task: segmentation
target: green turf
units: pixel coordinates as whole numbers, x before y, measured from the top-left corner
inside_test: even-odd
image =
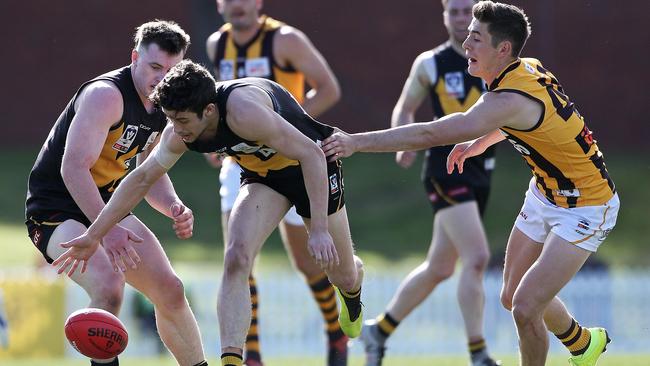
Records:
[[[459,356],[439,357],[407,357],[399,360],[388,356],[382,365],[387,366],[429,366],[433,365],[440,366],[467,366],[467,357]],[[607,354],[599,361],[598,366],[647,366],[650,362],[650,355],[629,355]],[[2,360],[0,362],[4,366],[42,366],[46,365],[59,366],[87,366],[89,361],[81,360],[57,359],[21,360]],[[310,357],[308,358],[273,358],[265,361],[265,366],[323,366],[323,359],[319,357]],[[153,358],[122,358],[120,364],[126,366],[130,365],[147,366],[171,366],[176,364],[171,359],[163,358],[159,359]],[[567,365],[567,356],[552,355],[547,361],[546,365]],[[517,365],[517,358],[511,355],[501,357],[505,365],[512,366]],[[361,357],[352,357],[349,366],[360,366],[364,364]],[[209,359],[210,365],[218,365],[218,359]]]
[[[353,238],[362,253],[373,253],[393,260],[406,257],[421,256],[425,253],[431,236],[431,212],[419,180],[420,160],[409,170],[400,169],[394,162],[394,154],[358,154],[344,161],[346,197]],[[159,237],[174,260],[191,261],[219,261],[222,255],[222,246],[218,192],[218,171],[209,167],[200,154],[189,153],[169,172],[180,196],[196,212],[195,237],[186,243],[174,237],[169,220],[142,203],[136,210],[137,215],[149,225]],[[596,256],[600,259],[618,266],[650,265],[650,257],[646,255],[650,226],[646,224],[650,191],[646,188],[650,170],[650,165],[642,156],[611,152],[606,158],[609,170],[616,183],[621,196],[622,206],[617,226]],[[502,144],[499,149],[491,196],[485,218],[485,224],[495,260],[500,261],[512,223],[520,207],[530,174],[525,165],[509,146]],[[27,177],[37,151],[3,151],[6,172],[0,184],[0,245],[22,252],[24,247],[30,245],[26,237],[19,232],[23,230],[23,212]],[[283,251],[278,235],[274,233],[263,250],[268,253]],[[16,261],[1,255],[0,266],[7,261]]]

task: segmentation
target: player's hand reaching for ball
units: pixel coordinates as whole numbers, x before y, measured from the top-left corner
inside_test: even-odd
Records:
[[[140,260],[139,256],[131,244],[131,242],[138,243],[142,242],[141,238],[131,231],[116,224],[106,235],[102,240],[103,246],[115,271],[126,271],[127,264],[133,269],[137,268],[137,264]],[[80,273],[84,273],[87,267],[88,261],[96,251],[101,241],[92,237],[87,232],[70,241],[60,244],[61,247],[69,249],[56,259],[51,265],[60,267],[57,272],[60,274],[66,271],[68,276],[72,276],[80,264],[81,266]]]

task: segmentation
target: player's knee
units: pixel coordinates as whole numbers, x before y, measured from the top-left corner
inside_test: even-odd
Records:
[[[354,258],[355,265],[358,276],[362,276],[364,272],[364,266],[363,262],[359,257],[355,255]]]
[[[159,288],[163,289],[160,299],[162,301],[157,301],[153,300],[156,307],[173,311],[180,309],[186,306],[185,290],[182,280],[175,275],[171,275],[164,279],[160,284]]]
[[[511,311],[513,307],[512,301],[513,297],[513,296],[512,292],[507,290],[506,286],[503,286],[501,290],[500,296],[500,300],[502,305],[506,310]]]
[[[463,265],[466,269],[481,274],[486,270],[490,258],[490,254],[488,250],[479,250],[472,254],[472,255]]]
[[[518,326],[525,326],[531,323],[538,315],[536,312],[536,308],[532,302],[528,300],[523,296],[517,296],[515,295],[512,301],[512,312],[513,318]]]
[[[224,272],[231,274],[235,274],[244,273],[248,277],[252,267],[254,258],[249,252],[245,250],[243,245],[234,244],[229,247],[225,254],[224,261]]]
[[[123,300],[124,288],[124,280],[119,278],[111,278],[102,283],[102,284],[98,291],[93,294],[91,301],[98,307],[114,314],[118,314]]]
[[[448,279],[453,275],[454,271],[454,265],[448,263],[439,265],[428,262],[425,262],[421,265],[424,266],[425,272],[429,278],[429,282],[436,284],[444,281]]]

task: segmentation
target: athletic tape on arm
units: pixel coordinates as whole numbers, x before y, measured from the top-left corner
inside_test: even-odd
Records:
[[[152,158],[154,158],[158,163],[160,165],[167,170],[171,169],[171,168],[178,160],[182,154],[178,154],[173,152],[161,141],[154,149],[152,153]]]

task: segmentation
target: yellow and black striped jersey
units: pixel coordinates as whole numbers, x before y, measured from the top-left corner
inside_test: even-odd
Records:
[[[527,130],[522,130],[506,127],[500,129],[519,152],[530,167],[536,179],[536,185],[549,201],[558,206],[566,208],[604,204],[614,195],[615,187],[607,171],[603,158],[592,133],[554,75],[544,68],[539,60],[531,58],[521,58],[507,66],[488,88],[489,92],[513,92],[529,98],[539,103],[542,107],[542,113],[535,126]]]
[[[119,122],[111,127],[98,158],[89,171],[103,199],[106,203],[119,183],[128,172],[132,158],[150,146],[167,123],[163,112],[157,108],[149,114],[145,108],[134,86],[129,65],[100,76],[83,84],[73,97],[57,120],[40,151],[29,177],[26,205],[27,217],[49,217],[52,213],[83,214],[66,188],[60,172],[68,132],[75,114],[74,104],[81,90],[89,84],[99,80],[110,81],[118,87],[123,99],[123,113]]]
[[[261,177],[293,175],[296,169],[301,169],[298,161],[285,157],[273,149],[257,141],[246,140],[234,133],[229,127],[226,121],[227,117],[226,103],[231,92],[236,88],[252,86],[262,89],[268,94],[273,103],[274,111],[311,140],[318,143],[331,135],[334,129],[315,120],[307,114],[287,90],[280,85],[267,79],[259,78],[245,78],[238,80],[218,83],[216,103],[219,111],[219,121],[215,135],[206,137],[191,143],[185,143],[190,150],[206,153],[214,152],[230,156],[247,172]]]
[[[214,56],[214,65],[218,72],[218,77],[220,81],[236,79],[247,77],[257,77],[269,79],[278,83],[286,89],[302,104],[304,97],[304,75],[296,70],[290,65],[282,67],[275,61],[273,49],[273,41],[275,33],[285,24],[263,14],[262,24],[256,35],[250,41],[243,45],[236,44],[231,36],[232,26],[228,23],[221,27],[219,31],[220,35]]]

